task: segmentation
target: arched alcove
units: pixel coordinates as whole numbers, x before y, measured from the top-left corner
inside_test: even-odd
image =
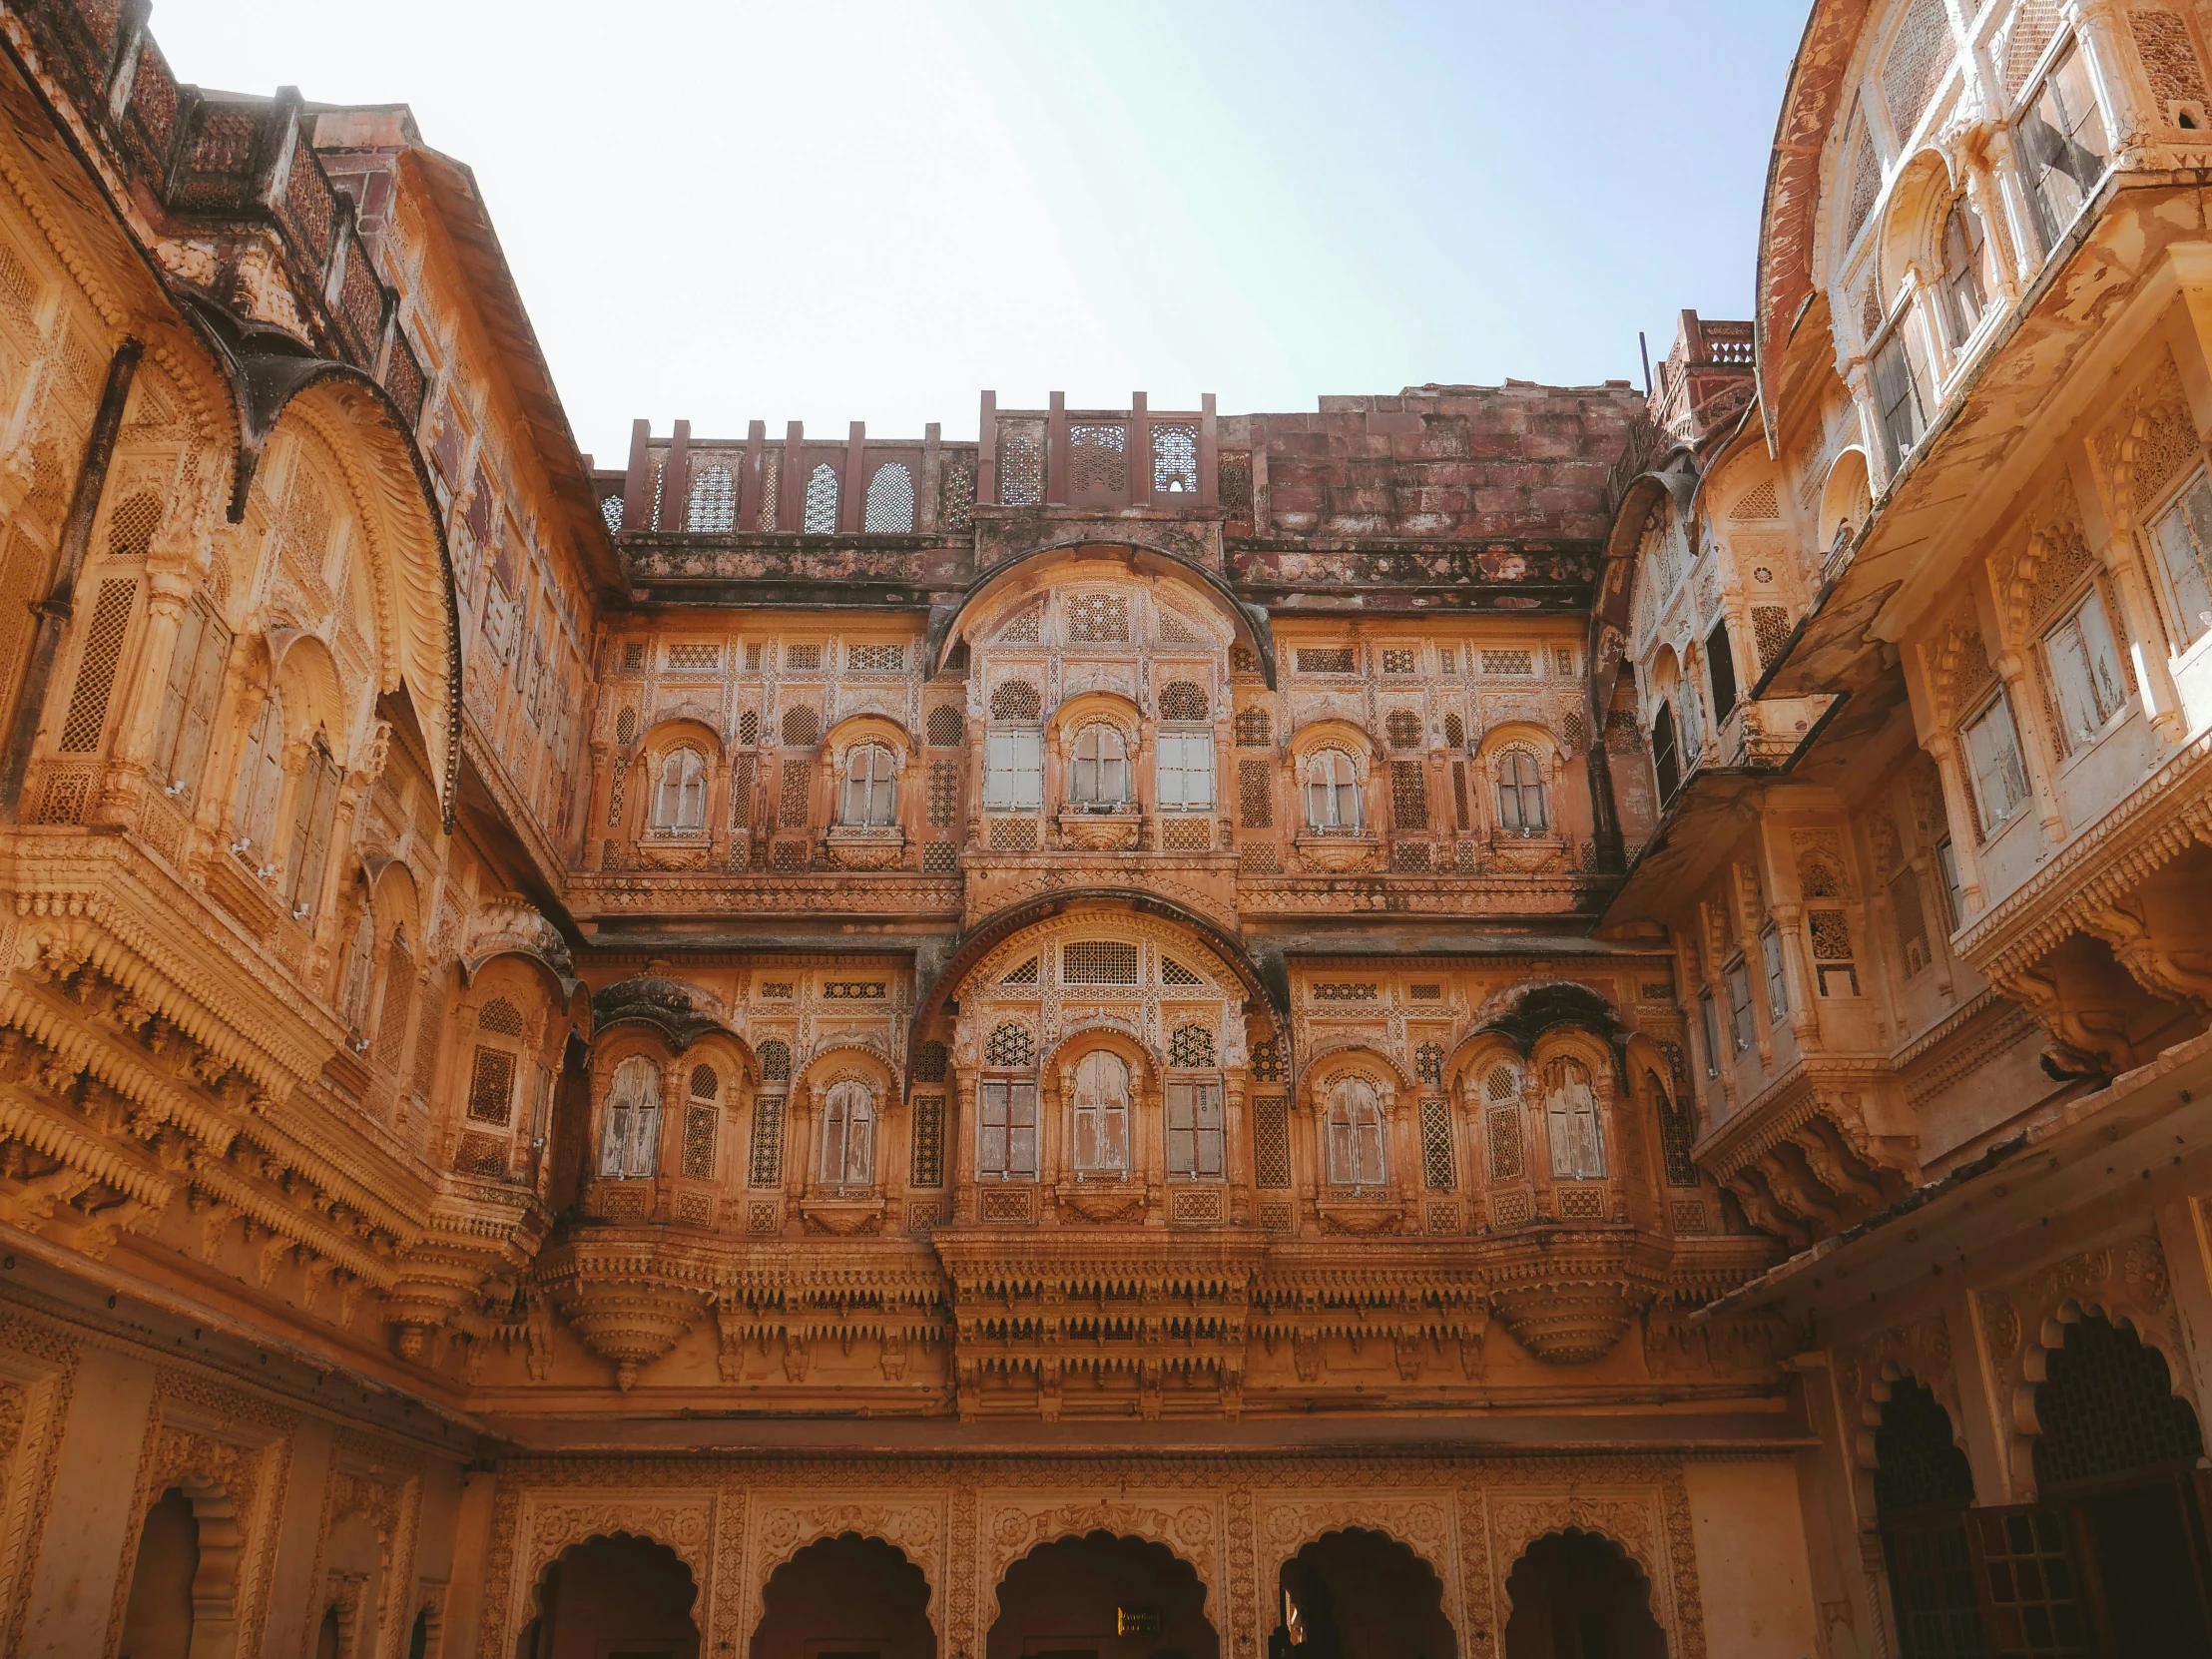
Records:
[[[547,1567],[536,1596],[535,1614],[518,1637],[517,1659],[606,1659],[611,1653],[644,1653],[676,1659],[698,1659],[700,1639],[692,1614],[698,1592],[689,1568],[668,1545],[626,1533],[593,1537],[565,1551]]]
[[[1009,1567],[997,1590],[998,1615],[987,1638],[986,1659],[1024,1659],[1045,1651],[1095,1654],[1098,1659],[1150,1659],[1154,1654],[1175,1653],[1186,1659],[1218,1659],[1221,1645],[1205,1610],[1205,1589],[1194,1568],[1161,1543],[1102,1532],[1042,1544]]]
[[[200,1561],[199,1535],[191,1500],[181,1488],[171,1486],[149,1510],[141,1532],[126,1609],[120,1659],[188,1659],[194,1627],[193,1583]]]
[[[1652,1615],[1648,1580],[1617,1544],[1599,1535],[1572,1528],[1537,1539],[1516,1562],[1506,1584],[1512,1610],[1504,1631],[1504,1659],[1666,1659],[1665,1635]]]
[[[895,1546],[878,1538],[847,1533],[806,1545],[772,1573],[762,1599],[762,1617],[752,1636],[751,1659],[815,1659],[825,1651],[868,1653],[879,1659],[934,1659],[937,1644],[927,1613],[930,1590],[924,1571]]]
[[[1307,1659],[1452,1659],[1458,1650],[1453,1629],[1443,1610],[1443,1587],[1432,1567],[1405,1544],[1380,1531],[1348,1527],[1307,1543],[1282,1569],[1278,1589],[1279,1636]]]
[[[1984,1633],[1964,1515],[1974,1496],[1971,1468],[1955,1441],[1952,1420],[1932,1389],[1914,1378],[1901,1376],[1889,1382],[1873,1436],[1875,1459],[1873,1486],[1898,1630],[1910,1654],[1947,1655],[1982,1652]]]

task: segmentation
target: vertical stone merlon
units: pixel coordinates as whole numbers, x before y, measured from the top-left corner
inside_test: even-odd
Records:
[[[1271,527],[1271,488],[1266,424],[1256,417],[1250,424],[1251,435],[1249,445],[1251,476],[1251,532],[1255,535],[1268,534]]]
[[[645,419],[634,420],[624,491],[624,506],[622,528],[626,531],[648,529],[652,504],[651,460],[649,451],[650,421]]]
[[[996,470],[996,405],[995,390],[983,390],[980,396],[975,500],[978,505],[995,505],[998,501]]]
[[[667,461],[656,528],[670,531],[684,529],[687,519],[690,465],[688,449],[690,429],[688,419],[674,421],[672,442]]]
[[[1048,415],[1046,501],[1047,505],[1065,505],[1069,495],[1067,447],[1068,431],[1064,392],[1054,391],[1050,394]]]
[[[1152,427],[1147,393],[1134,390],[1131,394],[1129,434],[1130,500],[1134,505],[1153,505]]]
[[[1199,485],[1199,504],[1202,509],[1218,507],[1218,429],[1216,395],[1210,392],[1202,395],[1198,449]]]
[[[751,420],[748,426],[747,438],[739,476],[739,500],[737,528],[741,533],[749,533],[758,528],[760,518],[765,444],[765,420]]]
[[[805,487],[803,461],[804,427],[802,421],[790,421],[787,426],[787,434],[779,471],[776,527],[779,531],[798,532],[803,526]]]
[[[839,492],[837,527],[843,533],[857,533],[865,522],[863,497],[865,486],[864,421],[849,422],[843,482]]]
[[[921,476],[916,482],[916,529],[922,532],[933,532],[938,528],[940,510],[941,424],[936,421],[925,424]]]

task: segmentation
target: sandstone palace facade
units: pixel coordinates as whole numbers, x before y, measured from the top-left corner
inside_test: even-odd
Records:
[[[619,470],[580,454],[474,180],[394,107],[341,108],[179,85],[135,0],[6,0],[0,39],[0,1654],[69,1659],[2107,1659],[2212,1653],[2212,15],[2199,0],[1817,0],[1789,79],[1762,210],[1754,318],[1683,320],[1652,386],[1425,386],[1289,413],[980,404],[976,438],[638,426]]]

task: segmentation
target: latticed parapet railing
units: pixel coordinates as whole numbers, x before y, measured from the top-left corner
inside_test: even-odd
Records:
[[[397,296],[377,276],[357,231],[353,203],[331,184],[309,141],[297,92],[287,88],[273,99],[234,98],[178,83],[146,27],[146,0],[14,0],[2,8],[28,30],[41,69],[52,76],[133,187],[173,217],[275,232],[313,346],[370,373],[382,383],[411,425],[418,424],[426,385],[420,362],[396,324]]]

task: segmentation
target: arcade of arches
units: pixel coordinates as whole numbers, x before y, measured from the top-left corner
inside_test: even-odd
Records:
[[[425,143],[409,110],[180,83],[141,0],[0,4],[0,1659],[2212,1659],[2212,0],[1810,0],[1762,212],[1754,318],[1682,318],[1648,384],[1427,384],[1276,411],[992,390],[917,432],[636,423],[624,454],[584,456],[473,174]],[[725,203],[726,159],[638,155]],[[904,183],[966,205],[966,178],[923,156]]]

